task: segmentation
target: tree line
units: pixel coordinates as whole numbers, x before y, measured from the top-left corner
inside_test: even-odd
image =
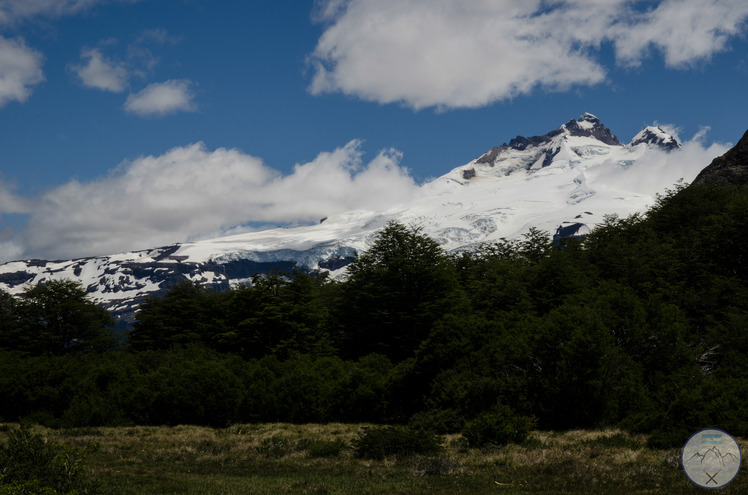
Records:
[[[636,432],[650,432],[655,442],[678,443],[701,427],[719,427],[738,435],[748,435],[748,423],[741,413],[748,407],[748,261],[744,239],[748,226],[748,189],[731,186],[688,186],[666,192],[645,214],[622,218],[611,216],[585,237],[555,241],[546,233],[534,229],[518,240],[503,240],[474,251],[448,254],[417,227],[391,223],[381,230],[368,251],[356,257],[344,282],[302,271],[255,276],[250,284],[219,293],[185,281],[142,303],[132,329],[121,337],[108,330],[112,321],[73,282],[52,282],[32,288],[19,298],[2,295],[0,311],[0,418],[10,421],[25,417],[55,425],[150,424],[226,424],[257,421],[361,421],[410,425],[438,432],[451,432],[497,421],[550,429],[617,426]]]

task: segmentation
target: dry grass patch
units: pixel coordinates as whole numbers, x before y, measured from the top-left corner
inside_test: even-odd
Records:
[[[615,429],[560,432],[532,432],[526,442],[494,448],[470,449],[458,434],[442,436],[443,453],[379,461],[354,458],[351,443],[367,425],[331,424],[294,425],[290,424],[242,425],[220,429],[192,426],[160,427],[101,428],[54,430],[38,427],[32,428],[53,442],[82,447],[97,444],[99,449],[90,457],[86,472],[104,483],[103,495],[112,494],[124,495],[146,493],[211,495],[217,493],[230,495],[247,493],[408,494],[432,493],[455,494],[585,494],[701,493],[699,489],[687,480],[679,464],[680,449],[657,450],[646,448],[646,436],[628,434]],[[316,444],[339,442],[346,447],[330,456],[312,456],[311,449]],[[719,492],[728,494],[748,493],[748,485],[742,472],[733,483]],[[742,449],[748,448],[748,441],[737,439]],[[277,451],[270,451],[275,441],[280,444]],[[0,425],[0,443],[6,434]]]

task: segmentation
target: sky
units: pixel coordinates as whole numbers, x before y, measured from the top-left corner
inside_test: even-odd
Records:
[[[312,222],[341,210],[386,208],[418,195],[421,185],[519,135],[541,135],[586,112],[596,115],[625,144],[646,125],[659,124],[672,128],[704,164],[739,140],[748,127],[748,2],[741,0],[0,0],[0,262],[28,258],[63,259],[109,254],[273,226]]]

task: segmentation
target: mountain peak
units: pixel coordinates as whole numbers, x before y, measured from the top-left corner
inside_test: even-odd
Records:
[[[603,125],[599,118],[589,113],[585,113],[577,119],[572,119],[558,128],[542,136],[536,136],[530,137],[518,136],[510,141],[508,145],[503,145],[518,150],[523,150],[529,146],[536,146],[549,143],[557,136],[564,134],[568,136],[585,137],[591,137],[600,141],[608,145],[622,145],[608,128]]]
[[[577,119],[573,119],[544,135],[527,137],[519,135],[501,146],[493,148],[477,159],[475,163],[493,163],[502,151],[510,150],[523,151],[531,147],[546,147],[554,142],[559,136],[590,137],[610,146],[622,146],[619,141],[608,128],[603,125],[599,118],[590,113],[585,113]],[[548,164],[553,155],[558,152],[558,147],[554,145],[554,150],[547,155],[549,159],[544,162],[543,166]]]
[[[721,156],[714,159],[711,164],[701,171],[698,176],[694,179],[693,184],[697,184],[744,185],[748,184],[748,130],[736,145]]]
[[[559,128],[572,136],[588,137],[592,137],[608,145],[622,145],[619,141],[608,128],[603,125],[599,118],[589,113],[585,113],[578,119],[572,119]]]
[[[659,126],[647,126],[632,139],[630,146],[635,146],[641,144],[656,146],[668,152],[681,147],[681,144],[676,137]]]

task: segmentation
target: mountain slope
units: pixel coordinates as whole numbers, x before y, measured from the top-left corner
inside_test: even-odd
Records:
[[[743,185],[748,184],[748,130],[736,145],[736,146],[723,155],[714,159],[710,165],[700,172],[693,182],[695,184],[723,184]]]
[[[296,266],[331,271],[333,276],[343,276],[345,267],[359,251],[365,250],[375,233],[391,220],[418,225],[448,251],[474,249],[481,244],[519,236],[534,227],[562,236],[584,234],[610,214],[626,215],[643,211],[654,202],[654,194],[670,187],[682,175],[678,169],[643,183],[637,179],[648,172],[640,162],[654,152],[675,151],[681,146],[677,139],[658,127],[647,127],[639,133],[629,145],[623,145],[594,115],[585,114],[542,136],[516,137],[507,144],[493,148],[475,159],[422,186],[419,195],[408,203],[382,211],[352,211],[329,216],[316,225],[275,229],[109,256],[55,262],[35,260],[18,261],[0,265],[0,289],[19,294],[27,284],[33,285],[55,277],[79,279],[94,298],[121,317],[131,319],[139,300],[184,278],[221,289],[246,281],[254,274]]]

